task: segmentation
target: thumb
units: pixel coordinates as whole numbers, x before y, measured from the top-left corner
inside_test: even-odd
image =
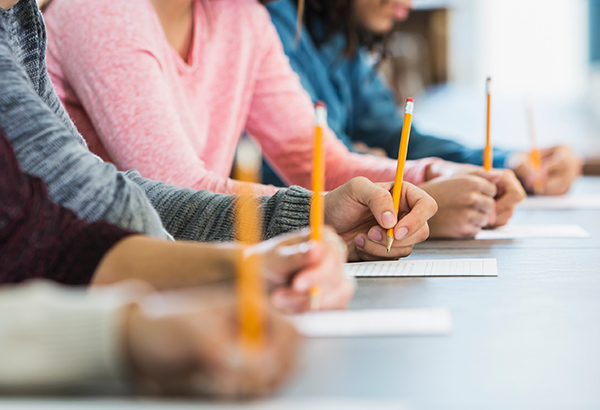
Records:
[[[479,170],[471,172],[468,174],[473,175],[482,178],[494,184],[495,186],[502,178],[502,173],[503,171],[493,169],[489,171],[486,171],[482,169],[483,170]]]
[[[323,245],[313,241],[309,241],[292,245],[280,247],[272,254],[268,264],[271,268],[271,272],[266,272],[268,282],[272,283],[276,286],[279,285],[288,284],[292,282],[297,273],[307,268],[318,264],[320,260],[324,257]]]
[[[387,189],[380,185],[377,185],[365,178],[355,178],[356,190],[356,197],[358,201],[368,207],[380,226],[386,229],[393,228],[396,224],[398,219],[395,210],[391,193]],[[386,184],[385,187],[391,186]]]

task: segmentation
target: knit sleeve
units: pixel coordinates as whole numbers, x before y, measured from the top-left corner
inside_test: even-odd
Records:
[[[314,130],[314,110],[310,97],[302,87],[297,75],[292,71],[277,32],[270,19],[267,10],[258,5],[254,18],[257,32],[261,33],[262,56],[260,73],[255,88],[247,124],[249,132],[259,141],[269,162],[288,184],[294,184],[306,187],[310,186],[312,155],[312,137]],[[352,153],[348,149],[327,126],[325,131],[326,189],[331,191],[354,177],[365,176],[374,182],[391,181],[395,178],[396,161],[390,159]],[[423,183],[425,167],[417,161],[408,161],[407,171],[414,167],[414,172],[407,172],[406,180],[416,184]]]
[[[234,227],[235,197],[230,195],[215,194],[210,191],[197,191],[190,189],[183,189],[160,182],[145,179],[136,171],[128,171],[127,176],[144,190],[154,207],[158,210],[165,228],[177,239],[203,241],[230,241],[236,238]],[[261,205],[263,217],[264,238],[268,239],[283,233],[297,230],[307,226],[309,222],[310,204],[312,196],[311,192],[299,187],[279,190],[273,196],[261,197]]]
[[[75,212],[80,218],[90,221],[104,220],[119,226],[165,239],[169,236],[163,229],[158,216],[139,187],[129,181],[110,164],[104,163],[87,149],[80,136],[67,126],[34,89],[34,85],[22,66],[42,68],[41,78],[47,79],[42,56],[36,57],[42,44],[38,44],[37,27],[29,27],[37,15],[26,12],[26,8],[20,7],[10,15],[15,27],[8,28],[4,19],[0,19],[0,124],[16,153],[23,170],[29,174],[41,178],[46,185],[53,201]],[[15,37],[23,47],[13,51],[10,39]],[[30,2],[20,1],[19,6]]]
[[[13,392],[38,391],[79,386],[91,383],[121,381],[128,377],[128,372],[124,365],[124,353],[120,338],[121,315],[123,306],[134,301],[135,294],[128,289],[113,288],[92,293],[66,288],[47,282],[35,281],[25,285],[6,287],[0,291],[0,374],[0,390]]]
[[[0,283],[16,283],[35,278],[44,278],[71,285],[80,285],[89,284],[97,266],[105,254],[119,241],[132,233],[104,222],[90,223],[80,219],[72,212],[51,202],[43,182],[39,179],[22,173],[13,151],[5,137],[0,133]]]

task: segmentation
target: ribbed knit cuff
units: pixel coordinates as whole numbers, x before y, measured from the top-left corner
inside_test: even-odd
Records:
[[[275,236],[307,227],[309,223],[310,208],[312,197],[312,192],[296,185],[289,188],[280,190],[272,197],[267,200],[264,205],[265,225],[265,239],[269,239]]]
[[[47,282],[34,282],[24,286],[16,287],[0,293],[0,306],[5,313],[0,313],[0,343],[1,349],[0,388],[5,389],[32,390],[74,386],[95,382],[120,381],[126,377],[120,335],[122,307],[134,301],[135,293],[110,290],[92,294],[79,290],[63,288]]]

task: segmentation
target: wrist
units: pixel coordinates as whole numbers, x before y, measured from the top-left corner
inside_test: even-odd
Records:
[[[120,339],[123,355],[123,366],[127,371],[130,379],[140,379],[140,369],[135,359],[135,350],[133,347],[135,336],[135,331],[139,326],[140,319],[142,321],[139,305],[136,303],[132,303],[123,307],[121,316],[120,331]]]

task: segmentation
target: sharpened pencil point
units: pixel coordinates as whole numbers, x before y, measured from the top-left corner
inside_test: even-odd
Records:
[[[389,254],[391,250],[392,245],[394,240],[393,236],[387,236],[387,253]]]

